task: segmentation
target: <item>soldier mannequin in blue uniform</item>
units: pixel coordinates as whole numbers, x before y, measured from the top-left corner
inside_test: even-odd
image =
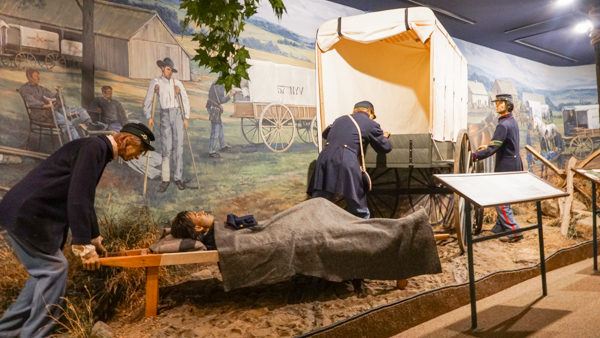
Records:
[[[358,217],[369,218],[370,214],[367,204],[366,193],[363,184],[360,168],[360,148],[358,132],[352,120],[347,116],[341,116],[323,131],[322,135],[326,142],[322,151],[318,157],[313,175],[309,184],[307,193],[313,197],[323,197],[333,201],[340,196],[346,201],[347,211]],[[389,133],[383,132],[379,124],[374,121],[375,114],[373,105],[367,101],[362,101],[355,104],[352,115],[361,129],[364,149],[368,144],[379,153],[389,153],[392,148],[388,139]]]
[[[30,172],[6,194],[0,203],[0,227],[7,230],[6,240],[11,244],[14,254],[27,270],[29,277],[17,299],[5,312],[0,320],[0,337],[45,337],[51,334],[55,323],[53,319],[60,316],[60,302],[66,291],[68,264],[62,250],[70,229],[72,234],[71,249],[80,258],[85,269],[95,269],[99,267],[99,253],[105,253],[94,208],[94,200],[96,187],[107,164],[118,157],[126,161],[137,158],[147,150],[155,150],[149,143],[154,140],[154,135],[145,125],[138,123],[127,123],[118,134],[78,139],[64,145]]]
[[[518,124],[512,114],[514,106],[511,94],[498,94],[495,101],[496,111],[499,114],[498,123],[491,141],[489,145],[483,145],[479,147],[478,151],[472,153],[472,161],[479,161],[496,154],[495,168],[494,172],[504,172],[519,171],[523,170],[523,165],[520,156],[519,129]],[[504,205],[496,206],[497,218],[495,225],[492,229],[492,232],[497,233],[519,229],[520,227],[514,217],[512,209],[508,203]],[[517,242],[523,238],[523,234],[517,234],[500,240],[506,242]]]

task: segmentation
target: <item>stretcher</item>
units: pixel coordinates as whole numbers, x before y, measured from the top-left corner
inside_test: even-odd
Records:
[[[206,264],[204,265],[217,264],[219,261],[219,255],[217,250],[186,252],[157,254],[149,252],[149,249],[134,249],[110,253],[108,257],[100,258],[100,265],[110,267],[135,268],[144,268],[146,276],[145,289],[145,317],[157,316],[159,290],[159,270],[161,266],[192,264]],[[397,288],[404,289],[409,282],[405,279],[396,281]],[[435,240],[444,240],[449,238],[447,234],[434,234]]]
[[[112,253],[107,257],[100,258],[100,264],[103,266],[129,268],[144,268],[146,273],[145,292],[145,317],[151,317],[157,315],[159,291],[159,270],[161,266],[192,264],[216,264],[219,260],[219,256],[217,250],[187,252],[156,254],[152,253],[147,249],[135,249]]]

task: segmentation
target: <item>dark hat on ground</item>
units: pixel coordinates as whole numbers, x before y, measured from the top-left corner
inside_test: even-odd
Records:
[[[162,60],[157,60],[156,64],[157,62],[158,67],[169,67],[172,69],[173,73],[177,73],[177,71],[174,67],[174,62],[168,57],[167,57]]]
[[[511,94],[500,94],[496,95],[496,100],[492,100],[492,102],[501,101],[505,101],[511,103],[513,103],[513,98]]]
[[[149,143],[155,140],[155,137],[151,130],[145,125],[141,123],[126,123],[122,128],[120,132],[126,132],[134,135],[138,137],[146,147],[146,150],[154,151],[156,149]]]

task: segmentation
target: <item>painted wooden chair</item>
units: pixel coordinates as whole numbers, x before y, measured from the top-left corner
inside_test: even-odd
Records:
[[[41,145],[42,136],[49,136],[52,143],[52,149],[55,149],[53,136],[57,135],[59,146],[63,146],[62,132],[57,123],[53,108],[44,108],[30,107],[27,102],[24,96],[20,93],[19,89],[15,89],[20,95],[23,101],[29,120],[29,131],[26,143],[27,150],[33,135],[38,135],[38,150],[40,149]]]

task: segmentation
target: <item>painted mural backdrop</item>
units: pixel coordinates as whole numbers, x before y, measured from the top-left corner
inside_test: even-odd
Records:
[[[597,138],[589,137],[590,133],[597,133],[600,137],[600,129],[594,65],[571,67],[552,67],[460,40],[454,39],[468,61],[469,119],[469,127],[470,135],[476,146],[483,143],[487,143],[493,132],[496,123],[495,108],[491,102],[492,98],[501,93],[512,94],[515,101],[515,116],[520,124],[522,146],[529,144],[546,157],[562,167],[566,159],[573,155],[580,159],[584,158],[597,148]],[[530,168],[539,165],[532,156],[523,151],[522,155]]]
[[[111,85],[113,99],[121,103],[130,121],[147,121],[143,114],[143,104],[151,79],[161,74],[156,62],[168,57],[173,61],[190,99],[191,117],[185,140],[183,177],[188,187],[181,191],[172,183],[165,192],[159,192],[161,162],[159,153],[149,158],[147,191],[144,198],[145,159],[132,164],[111,163],[100,184],[96,204],[102,215],[124,212],[133,206],[149,207],[161,215],[172,216],[176,211],[200,207],[211,210],[220,218],[231,212],[241,214],[252,213],[261,219],[304,200],[308,164],[316,158],[315,133],[314,42],[316,29],[324,21],[341,16],[360,14],[357,10],[322,0],[304,0],[286,1],[287,14],[278,22],[267,3],[260,8],[258,14],[248,20],[241,42],[249,49],[254,66],[250,71],[251,81],[243,84],[224,105],[223,124],[226,147],[216,156],[209,156],[210,123],[206,105],[215,76],[191,61],[194,55],[193,28],[180,26],[185,14],[179,9],[179,1],[118,0],[109,2],[96,1],[96,33],[95,86],[98,97],[102,96],[101,87]],[[56,137],[40,136],[31,127],[27,109],[17,89],[27,82],[25,68],[34,68],[40,70],[40,83],[54,93],[59,88],[67,110],[77,112],[80,105],[81,13],[74,0],[0,0],[0,88],[2,99],[0,114],[0,145],[48,153],[58,146]],[[542,133],[555,130],[567,139],[577,126],[583,126],[584,114],[594,115],[594,106],[587,110],[585,106],[597,104],[592,66],[563,68],[549,67],[461,41],[456,41],[469,62],[469,101],[471,134],[477,143],[484,142],[493,129],[495,119],[489,97],[500,92],[513,94],[518,101],[516,113],[522,126],[532,125],[536,128],[523,128],[523,142],[539,145]],[[0,186],[9,188],[39,162],[26,157],[3,156],[0,160]],[[546,153],[571,151],[565,146],[560,150],[554,141],[546,144]],[[278,119],[286,122],[283,130],[274,130],[272,124]],[[93,120],[101,119],[98,113],[88,109]],[[599,127],[588,122],[587,128]]]
[[[257,14],[249,20],[240,40],[250,51],[254,67],[250,70],[251,82],[245,84],[224,103],[223,124],[226,147],[216,156],[209,156],[210,123],[207,108],[208,92],[216,77],[194,63],[194,44],[191,39],[192,28],[180,26],[185,14],[179,7],[179,1],[116,0],[108,2],[97,0],[95,10],[96,55],[95,62],[95,79],[96,97],[102,97],[102,86],[112,86],[112,99],[120,102],[126,112],[128,120],[146,122],[143,112],[143,104],[151,79],[161,75],[156,62],[169,56],[178,72],[174,76],[182,81],[190,100],[191,119],[183,147],[183,177],[188,188],[180,191],[172,182],[165,192],[159,192],[161,164],[160,154],[153,154],[149,161],[147,192],[144,198],[145,158],[135,163],[111,163],[100,184],[96,199],[97,209],[104,215],[119,214],[134,206],[148,206],[162,216],[173,216],[176,211],[201,207],[210,210],[223,219],[227,213],[252,214],[262,218],[289,207],[305,199],[308,164],[318,155],[314,137],[315,123],[314,36],[319,23],[334,17],[355,14],[356,10],[319,0],[287,1],[288,12],[281,21],[276,20],[267,1]],[[81,12],[74,0],[21,1],[0,0],[0,85],[3,101],[0,117],[0,145],[48,153],[59,147],[57,138],[31,133],[27,110],[17,89],[27,82],[25,68],[34,68],[40,70],[40,83],[54,94],[59,86],[67,111],[80,107]],[[4,156],[0,165],[0,186],[10,187],[39,162],[33,159]],[[272,125],[276,119],[287,120],[292,117],[281,131],[274,130]],[[93,120],[101,119],[98,113],[88,109]],[[160,123],[153,129],[158,138]]]

